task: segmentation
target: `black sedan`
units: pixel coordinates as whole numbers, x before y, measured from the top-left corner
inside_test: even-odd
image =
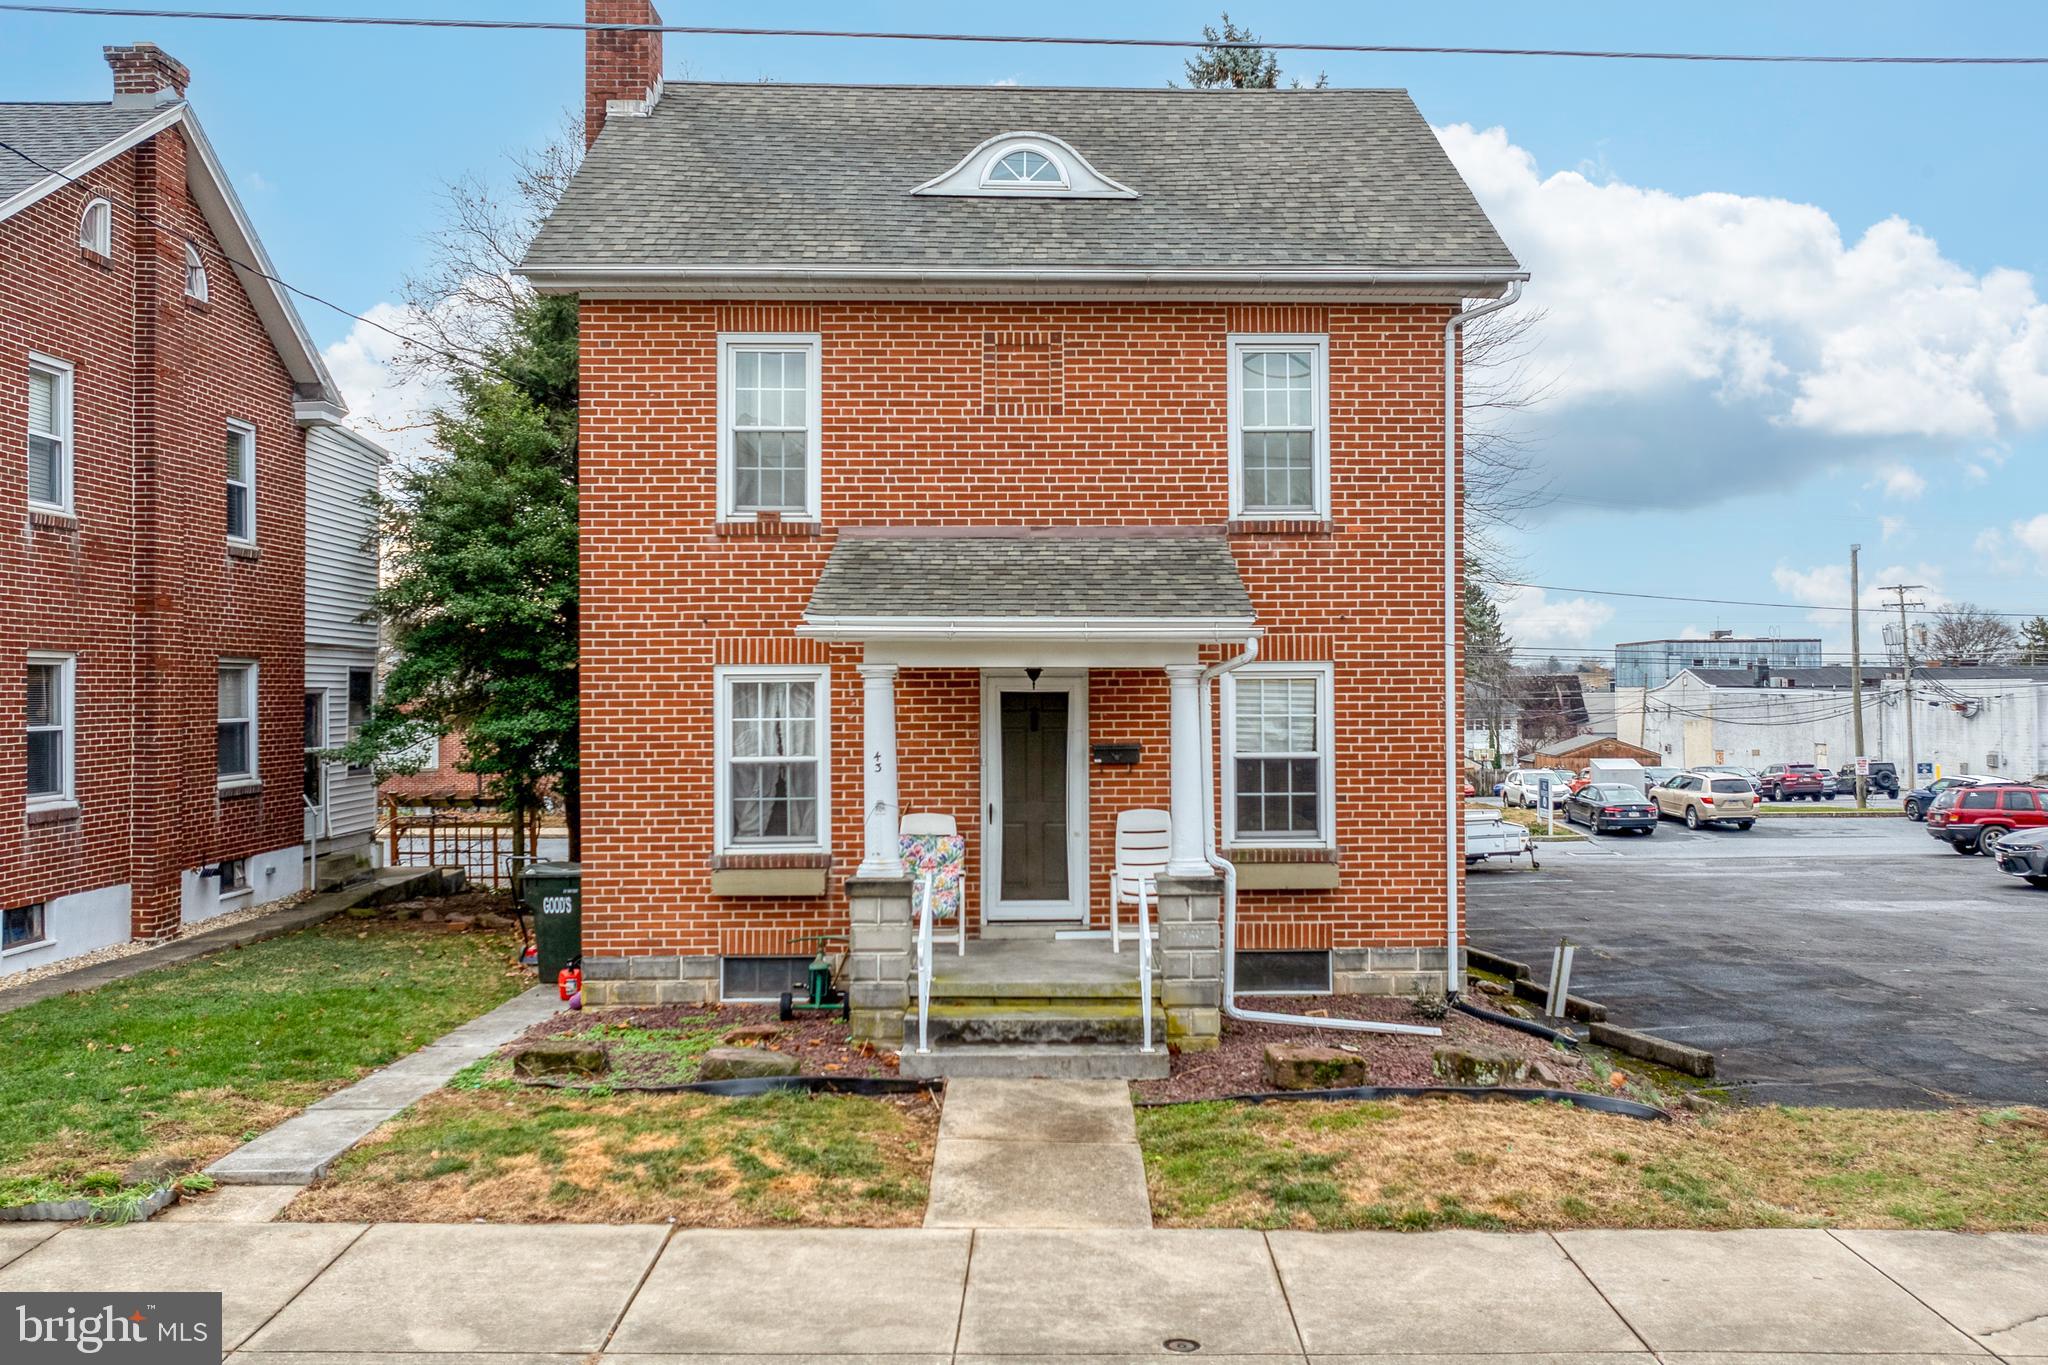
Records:
[[[1571,795],[1564,805],[1564,816],[1567,824],[1577,821],[1584,823],[1596,834],[1612,831],[1639,830],[1647,835],[1654,835],[1658,824],[1657,811],[1642,793],[1633,787],[1615,784],[1590,784]]]
[[[2048,889],[2048,827],[2008,834],[1998,841],[1996,851],[1997,865],[2001,871],[2023,879],[2036,888]]]

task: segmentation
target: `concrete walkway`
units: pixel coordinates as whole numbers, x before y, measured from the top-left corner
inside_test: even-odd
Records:
[[[1022,1080],[962,1078],[947,1083],[925,1222],[926,1228],[1150,1228],[1152,1220],[1128,1083],[1122,1081]]]
[[[441,1086],[463,1068],[484,1057],[560,1008],[558,993],[554,987],[536,987],[439,1038],[435,1042],[319,1102],[208,1166],[205,1172],[224,1184],[303,1186],[324,1174],[339,1156],[391,1117]]]
[[[358,1360],[549,1362],[749,1359],[756,1365],[862,1356],[938,1365],[1076,1357],[1164,1359],[1193,1343],[1202,1361],[1532,1365],[1655,1361],[1729,1365],[2048,1361],[2048,1237],[1815,1231],[1351,1234],[1106,1230],[673,1231],[658,1226],[155,1223],[109,1230],[0,1225],[0,1292],[107,1289],[223,1291],[227,1340],[237,1361],[300,1365]]]

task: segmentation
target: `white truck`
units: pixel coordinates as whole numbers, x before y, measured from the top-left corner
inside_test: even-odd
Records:
[[[1628,786],[1647,795],[1650,785],[1650,777],[1641,764],[1634,759],[1615,759],[1597,758],[1590,761],[1587,774],[1589,783],[1602,785],[1613,784]]]

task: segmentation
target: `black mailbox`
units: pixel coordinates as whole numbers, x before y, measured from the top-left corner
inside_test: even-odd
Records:
[[[1094,762],[1100,765],[1130,766],[1139,763],[1143,747],[1135,743],[1128,744],[1104,743],[1092,745],[1092,755]]]

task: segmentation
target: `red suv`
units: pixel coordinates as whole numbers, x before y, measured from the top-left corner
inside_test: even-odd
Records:
[[[1992,851],[2006,834],[2021,829],[2048,827],[2048,788],[2014,785],[1962,787],[1943,794],[1927,817],[1928,833],[1951,844],[1957,853],[1966,855]]]

